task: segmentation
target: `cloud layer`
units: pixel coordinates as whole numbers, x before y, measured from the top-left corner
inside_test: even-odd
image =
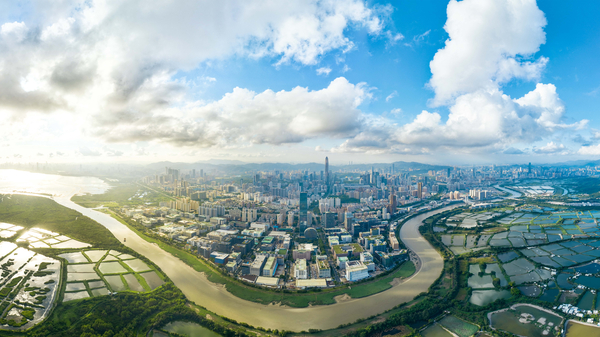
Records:
[[[548,60],[544,56],[532,61],[524,60],[538,51],[541,44],[545,43],[545,35],[543,28],[547,23],[544,14],[538,7],[534,0],[515,1],[511,0],[470,0],[458,2],[451,0],[447,8],[448,18],[444,27],[449,36],[444,48],[438,51],[430,64],[432,75],[429,85],[434,89],[435,97],[432,103],[436,106],[448,103],[459,94],[472,92],[484,88],[497,88],[499,84],[518,78],[529,80],[538,80]]]
[[[448,18],[444,28],[449,36],[444,47],[437,52],[430,64],[432,74],[429,84],[435,95],[430,103],[434,107],[446,106],[450,112],[446,119],[438,112],[421,111],[410,124],[398,125],[384,118],[374,121],[355,138],[349,139],[332,150],[337,152],[406,153],[430,153],[440,149],[462,152],[503,152],[507,154],[523,153],[514,147],[515,144],[527,144],[540,141],[558,131],[570,128],[579,129],[586,126],[586,120],[568,125],[563,122],[565,108],[553,84],[537,83],[535,89],[520,98],[512,98],[501,91],[502,85],[515,79],[531,81],[539,79],[549,59],[542,56],[534,60],[530,60],[545,41],[543,27],[547,24],[544,15],[533,0],[466,0],[459,2],[451,0],[447,9]],[[564,149],[550,142],[547,146],[539,148],[535,153],[557,153]]]
[[[192,104],[176,109],[169,109],[144,116],[120,114],[118,119],[104,119],[102,125],[96,131],[98,135],[112,142],[129,142],[158,140],[180,146],[187,145],[198,147],[242,147],[254,144],[273,144],[298,143],[308,139],[321,137],[342,138],[354,136],[361,127],[363,116],[358,107],[364,100],[370,98],[369,88],[363,83],[355,85],[341,77],[332,81],[328,87],[317,91],[312,91],[302,87],[297,87],[289,91],[274,92],[270,90],[258,93],[242,88],[236,88],[218,101],[205,104]],[[125,123],[121,118],[128,119]]]
[[[234,58],[268,58],[277,67],[286,64],[314,69],[318,75],[329,76],[333,69],[319,62],[328,53],[344,54],[356,47],[347,32],[357,29],[371,37],[388,40],[390,46],[403,39],[403,34],[391,31],[386,25],[392,6],[370,6],[363,0],[285,1],[195,1],[183,3],[135,1],[66,0],[61,2],[33,1],[31,6],[11,16],[21,19],[0,24],[0,141],[31,137],[40,140],[54,137],[64,142],[83,137],[93,137],[103,143],[96,147],[79,146],[78,155],[120,156],[124,153],[104,144],[150,142],[181,147],[229,149],[263,145],[297,144],[309,140],[333,140],[339,145],[329,148],[332,152],[365,153],[429,154],[438,151],[520,154],[524,144],[547,144],[532,148],[536,154],[557,154],[569,152],[562,143],[548,140],[559,131],[584,128],[587,120],[569,124],[565,120],[565,106],[552,83],[539,83],[549,59],[537,54],[545,39],[546,18],[534,0],[451,0],[447,7],[447,21],[444,28],[449,37],[430,62],[431,77],[427,85],[433,92],[428,111],[424,110],[408,123],[398,123],[398,117],[408,113],[395,106],[388,115],[367,113],[363,103],[371,99],[373,89],[366,83],[351,83],[344,77],[335,78],[324,88],[295,87],[289,90],[256,92],[236,87],[215,102],[189,99],[197,81],[214,82],[215,78],[183,79],[177,75],[213,61]],[[521,97],[513,98],[503,92],[503,86],[515,80],[535,83],[535,88]],[[600,154],[597,146],[588,145],[578,151],[583,155]],[[413,38],[409,46],[417,45],[430,34],[430,30]],[[395,90],[384,99],[389,103],[396,103],[401,95]],[[65,134],[68,124],[79,126],[72,134]]]
[[[16,128],[16,123],[24,123],[28,114],[52,114],[64,124],[77,120],[84,133],[112,141],[156,140],[180,145],[209,146],[233,146],[244,140],[254,143],[274,143],[296,142],[320,134],[337,137],[356,127],[356,103],[365,98],[364,85],[352,85],[342,79],[332,81],[330,87],[316,92],[310,92],[305,88],[295,88],[286,94],[267,91],[257,94],[238,87],[218,102],[209,103],[192,101],[186,97],[195,84],[175,78],[176,72],[192,70],[202,63],[234,57],[269,58],[278,64],[316,65],[324,54],[334,51],[344,53],[354,48],[354,44],[345,34],[352,29],[364,30],[369,35],[386,37],[385,23],[390,7],[369,7],[361,0],[291,1],[282,2],[262,1],[196,1],[183,3],[134,1],[69,0],[58,3],[35,1],[23,6],[22,11],[10,15],[23,20],[0,24],[0,117],[3,131]],[[356,90],[348,101],[343,100],[344,90]],[[340,118],[340,113],[348,113],[341,123],[334,118]],[[64,119],[63,112],[71,113],[74,117]],[[295,106],[285,106],[286,101],[299,103]],[[298,101],[305,98],[312,99],[314,103]],[[233,111],[232,106],[239,107],[244,104],[243,109]],[[238,134],[244,130],[249,134]]]

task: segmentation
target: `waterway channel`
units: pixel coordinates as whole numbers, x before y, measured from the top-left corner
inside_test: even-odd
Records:
[[[443,259],[431,245],[420,235],[418,228],[427,217],[458,206],[454,205],[419,215],[406,222],[401,229],[400,238],[419,258],[421,265],[416,274],[403,282],[383,292],[364,298],[348,300],[331,305],[315,306],[304,308],[294,308],[277,305],[264,305],[244,300],[234,296],[221,285],[214,284],[208,281],[204,274],[196,271],[177,258],[161,249],[158,245],[149,243],[141,238],[127,227],[107,214],[79,206],[70,200],[71,194],[54,195],[54,200],[64,206],[80,212],[106,227],[119,240],[127,239],[126,245],[151,260],[163,270],[188,299],[220,315],[256,326],[273,329],[297,331],[312,329],[330,329],[349,322],[381,313],[401,303],[410,301],[419,294],[427,291],[429,287],[440,275],[443,269]],[[38,191],[49,193],[53,191]],[[1,185],[0,191],[4,190]]]
[[[515,191],[514,190],[501,187],[499,185],[495,185],[494,187],[499,190],[509,193],[511,195],[507,198],[513,199],[518,198],[522,196],[522,193]]]

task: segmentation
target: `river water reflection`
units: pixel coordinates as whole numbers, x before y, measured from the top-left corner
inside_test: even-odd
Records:
[[[111,187],[103,180],[93,177],[85,177],[65,176],[36,173],[14,170],[0,169],[0,192],[7,193],[16,192],[20,192],[40,194],[51,194],[57,196],[71,196],[75,194],[82,194],[86,193],[95,194],[102,194]]]
[[[297,331],[313,329],[329,329],[386,311],[401,303],[409,301],[422,292],[426,292],[431,284],[439,277],[443,268],[443,260],[434,248],[420,235],[418,228],[424,219],[432,215],[457,206],[451,206],[414,217],[401,228],[400,237],[407,247],[417,254],[421,262],[421,267],[416,274],[404,282],[378,294],[363,298],[347,300],[333,305],[298,308],[293,308],[275,305],[264,305],[244,300],[234,296],[221,286],[209,282],[203,274],[196,271],[177,258],[165,252],[155,244],[151,244],[139,237],[127,227],[106,214],[82,207],[70,201],[71,194],[79,192],[102,193],[108,186],[103,186],[98,178],[80,177],[62,177],[49,175],[37,176],[39,188],[27,180],[33,173],[11,174],[15,177],[19,177],[28,190],[35,193],[49,193],[55,195],[54,199],[60,204],[86,215],[104,226],[121,241],[127,237],[126,245],[145,256],[159,266],[190,300],[220,315],[256,326],[273,329]],[[0,191],[23,191],[18,181],[9,181],[3,178],[0,182]],[[4,174],[4,170],[0,170],[0,175]]]

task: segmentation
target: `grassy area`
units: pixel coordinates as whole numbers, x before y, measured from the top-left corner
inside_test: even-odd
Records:
[[[564,179],[563,186],[574,190],[578,193],[582,193],[593,194],[600,192],[600,178],[590,177],[578,177],[574,178]]]
[[[116,296],[102,296],[84,300],[78,300],[61,303],[53,312],[45,323],[33,329],[28,335],[33,336],[135,336],[143,336],[152,324],[156,317],[175,310],[180,311],[190,311],[185,304],[185,298],[181,292],[170,283],[150,293],[142,294],[120,294]]]
[[[406,278],[414,274],[416,270],[415,265],[409,261],[404,263],[394,272],[390,274],[368,283],[368,286],[353,286],[351,290],[346,292],[349,295],[354,298],[366,297],[379,292],[384,291],[391,288],[391,282],[396,278]]]
[[[128,205],[136,205],[148,203],[155,205],[162,201],[168,201],[172,199],[170,196],[168,196],[162,192],[140,185],[133,183],[124,183],[115,185],[103,194],[88,194],[79,196],[77,195],[72,197],[72,201],[84,207],[91,208],[100,206],[113,207]]]
[[[341,196],[337,196],[340,200],[342,204],[347,203],[360,203],[360,199],[352,198],[346,195],[339,195]]]
[[[39,197],[20,195],[12,195],[10,198],[5,196],[0,203],[0,221],[22,226],[28,229],[34,227],[45,229],[62,234],[83,242],[91,244],[95,247],[99,247],[111,249],[122,249],[123,245],[118,241],[108,229],[89,218],[75,211],[60,205],[54,201],[50,199]]]
[[[229,292],[238,297],[247,300],[259,303],[266,304],[277,302],[294,307],[306,307],[310,305],[323,305],[336,303],[335,297],[346,294],[354,298],[369,296],[385,290],[389,289],[394,278],[408,277],[415,272],[415,266],[410,262],[406,262],[399,268],[390,274],[373,280],[358,284],[353,284],[350,289],[346,287],[339,289],[321,291],[304,293],[285,293],[282,291],[274,291],[266,290],[249,286],[222,274],[217,270],[200,259],[190,252],[183,250],[146,235],[111,211],[112,216],[127,226],[148,242],[155,243],[164,250],[177,257],[197,271],[205,273],[209,281],[213,283],[224,284]]]
[[[49,318],[25,334],[29,336],[145,336],[150,327],[166,320],[183,318],[198,321],[203,325],[220,333],[225,333],[228,325],[214,326],[204,318],[198,316],[190,309],[184,296],[160,271],[158,273],[167,283],[151,292],[141,293],[124,291],[115,296],[102,296],[62,303],[62,291],[57,297],[57,304],[50,314]],[[20,195],[5,196],[0,202],[0,222],[7,222],[25,227],[22,232],[32,227],[37,227],[60,233],[102,249],[113,249],[134,254],[131,250],[120,243],[105,227],[73,210],[66,208],[47,198]],[[54,256],[69,249],[48,249],[34,249],[44,254]],[[135,273],[137,279],[146,290],[150,289],[143,278]],[[0,336],[8,335],[15,336],[14,332],[0,330]],[[154,264],[145,261],[155,271]],[[63,274],[67,267],[63,266]],[[88,284],[84,282],[88,291]],[[238,331],[245,329],[238,327]]]

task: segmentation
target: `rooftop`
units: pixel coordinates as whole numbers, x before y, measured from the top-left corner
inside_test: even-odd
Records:
[[[297,259],[295,263],[295,268],[298,270],[306,270],[307,268],[307,261],[304,259]]]
[[[271,277],[259,276],[256,280],[256,284],[268,286],[278,286],[279,282],[279,278]]]
[[[319,287],[323,288],[327,287],[327,283],[326,279],[300,279],[296,280],[296,287],[300,288],[315,287]]]

